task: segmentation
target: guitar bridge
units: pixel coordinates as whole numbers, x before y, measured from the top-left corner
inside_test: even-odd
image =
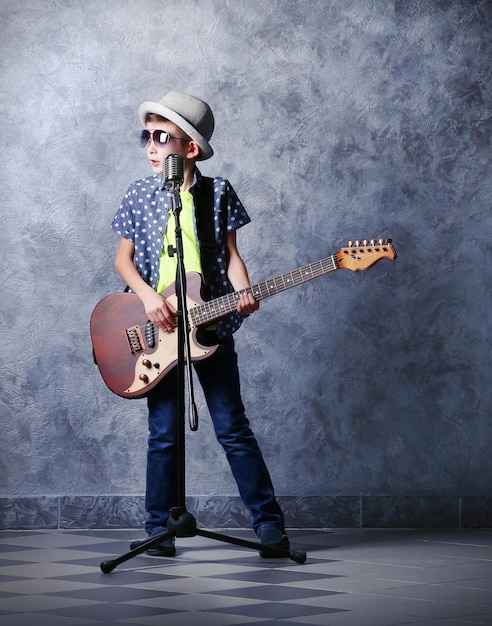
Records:
[[[144,341],[141,330],[140,326],[134,326],[126,329],[126,333],[128,344],[130,350],[132,355],[135,355],[137,352],[141,352],[144,348]]]

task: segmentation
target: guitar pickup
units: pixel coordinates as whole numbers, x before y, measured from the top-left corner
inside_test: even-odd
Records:
[[[147,345],[150,349],[154,348],[156,344],[155,331],[155,327],[150,320],[146,322],[145,331],[145,337]]]

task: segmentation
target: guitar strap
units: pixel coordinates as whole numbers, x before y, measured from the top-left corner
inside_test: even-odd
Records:
[[[213,268],[216,264],[217,249],[217,245],[215,237],[214,218],[214,178],[202,176],[200,183],[193,191],[193,195],[195,210],[195,216],[203,278],[203,291],[202,296],[204,300],[209,300],[211,296],[210,291],[210,286],[213,281]]]

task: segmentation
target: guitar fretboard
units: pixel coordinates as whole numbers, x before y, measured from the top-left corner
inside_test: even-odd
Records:
[[[240,297],[242,293],[252,293],[255,299],[259,301],[276,294],[338,269],[338,265],[335,255],[331,256],[313,263],[257,284],[246,289],[234,292],[197,306],[190,310],[190,316],[194,326],[199,326],[213,322],[236,310]]]

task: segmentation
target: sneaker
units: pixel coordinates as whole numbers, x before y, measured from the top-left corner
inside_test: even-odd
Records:
[[[260,551],[260,556],[264,558],[287,557],[290,550],[290,543],[286,534],[280,530],[274,527],[266,527],[261,531],[259,536],[261,545],[264,545],[266,549]],[[277,550],[281,550],[286,554],[282,554],[268,549],[269,548],[273,548]]]
[[[150,549],[146,550],[146,554],[151,556],[168,557],[174,557],[176,554],[175,541],[175,537],[170,537],[159,544]]]
[[[169,557],[173,557],[176,555],[175,540],[174,536],[166,539],[160,543],[155,546],[146,550],[145,553],[150,556]],[[149,539],[145,540],[135,541],[131,543],[130,548],[134,549]],[[163,532],[164,529],[160,528],[155,528],[148,537],[154,536]]]

